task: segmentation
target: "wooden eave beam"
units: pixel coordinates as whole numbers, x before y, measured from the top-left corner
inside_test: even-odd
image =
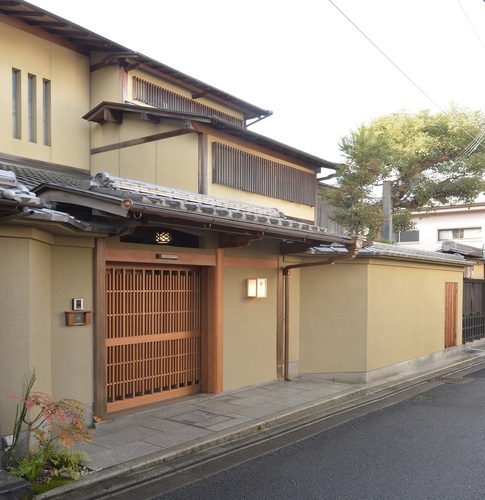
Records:
[[[218,239],[220,248],[229,248],[249,246],[253,241],[261,240],[263,238],[257,235],[251,234],[235,234],[219,233]]]
[[[181,129],[177,129],[152,135],[121,142],[95,148],[91,148],[91,154],[97,154],[120,149],[165,139],[191,133],[195,133],[194,129],[188,128]]]
[[[142,121],[147,121],[155,124],[159,124],[161,121],[161,117],[153,114],[147,113],[141,113],[140,117]]]
[[[104,118],[105,122],[112,122],[117,124],[121,124],[123,121],[123,113],[119,110],[115,110],[107,108],[105,108],[104,113]]]
[[[70,42],[64,38],[54,35],[34,24],[30,24],[21,20],[2,13],[0,13],[0,21],[6,24],[58,45],[69,49],[84,56],[89,56],[90,49],[83,45],[78,45]]]

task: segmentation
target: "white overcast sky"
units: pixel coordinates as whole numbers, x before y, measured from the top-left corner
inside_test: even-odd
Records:
[[[485,110],[485,1],[480,0],[131,0],[30,0],[33,4],[67,19],[113,41],[152,58],[260,107],[271,110],[275,113],[250,129],[330,161],[341,161],[338,141],[360,124],[369,122],[372,118],[401,110],[414,111],[427,108],[434,112],[446,109],[452,101],[463,108]]]

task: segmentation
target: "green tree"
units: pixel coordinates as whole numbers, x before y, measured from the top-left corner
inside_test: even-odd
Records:
[[[452,105],[447,111],[434,114],[427,110],[412,114],[403,111],[376,118],[367,125],[363,125],[342,139],[339,145],[346,162],[337,166],[336,173],[337,189],[325,190],[323,195],[336,208],[330,218],[354,234],[366,234],[370,240],[379,238],[383,219],[381,207],[382,182],[387,179],[393,179],[392,200],[394,229],[400,232],[412,228],[411,211],[430,211],[440,204],[461,203],[472,203],[485,189],[484,175],[485,167],[485,115],[478,111],[472,111]]]

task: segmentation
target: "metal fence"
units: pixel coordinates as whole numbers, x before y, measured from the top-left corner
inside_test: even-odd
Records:
[[[485,338],[485,312],[477,312],[463,315],[463,344],[484,338]]]

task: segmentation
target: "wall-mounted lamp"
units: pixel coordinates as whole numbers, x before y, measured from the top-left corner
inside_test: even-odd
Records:
[[[172,240],[172,234],[166,231],[155,232],[155,242],[158,244],[170,244]]]
[[[261,278],[257,278],[255,279],[247,279],[247,292],[246,296],[249,298],[263,298],[267,297],[267,279]]]

